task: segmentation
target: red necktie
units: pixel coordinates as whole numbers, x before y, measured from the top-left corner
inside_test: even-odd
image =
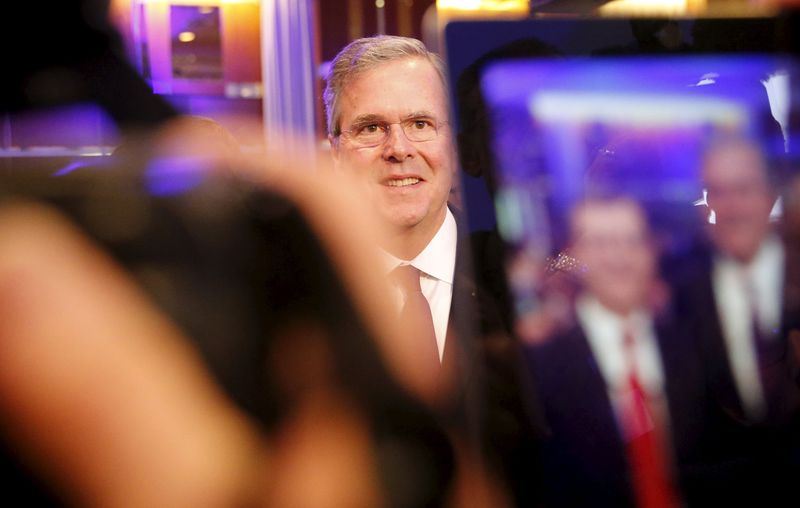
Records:
[[[421,291],[420,282],[420,270],[410,265],[401,265],[392,271],[391,277],[396,281],[404,296],[404,303],[401,313],[401,322],[408,328],[410,338],[414,340],[419,351],[419,359],[426,362],[430,361],[433,368],[438,369],[439,365],[439,358],[438,349],[430,307],[427,300]]]
[[[625,329],[624,348],[628,369],[627,388],[629,392],[623,415],[623,422],[627,456],[631,470],[631,475],[636,505],[640,508],[660,508],[680,506],[669,472],[669,459],[660,433],[647,402],[647,397],[637,373],[633,334],[630,329]]]

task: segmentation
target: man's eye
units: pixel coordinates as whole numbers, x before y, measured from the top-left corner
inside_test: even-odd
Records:
[[[360,135],[367,134],[373,134],[377,133],[381,131],[381,125],[375,123],[372,124],[368,124],[361,126],[356,129],[356,134]]]
[[[432,122],[429,120],[422,119],[418,119],[413,121],[412,125],[414,129],[419,130],[424,130],[432,128],[433,126]]]

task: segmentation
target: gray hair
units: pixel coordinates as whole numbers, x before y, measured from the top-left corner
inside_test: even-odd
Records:
[[[341,133],[339,105],[341,94],[349,81],[359,74],[389,62],[409,58],[425,58],[433,65],[441,79],[443,88],[446,94],[447,86],[447,76],[444,62],[437,54],[428,50],[422,42],[416,39],[405,37],[384,35],[357,39],[342,49],[333,60],[326,80],[327,84],[323,94],[323,99],[325,107],[328,133],[332,136],[337,136]]]

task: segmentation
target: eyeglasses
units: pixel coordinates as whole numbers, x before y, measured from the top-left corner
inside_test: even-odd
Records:
[[[349,130],[342,131],[340,135],[358,147],[374,147],[383,144],[389,136],[392,125],[400,125],[407,139],[413,142],[419,142],[430,141],[437,138],[439,128],[448,122],[425,118],[412,118],[398,122],[391,122],[371,121],[355,125]]]

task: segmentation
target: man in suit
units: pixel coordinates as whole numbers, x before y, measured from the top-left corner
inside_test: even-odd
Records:
[[[717,360],[724,372],[720,372],[719,381],[729,383],[731,394],[731,410],[744,420],[757,423],[777,416],[784,411],[781,387],[762,375],[779,361],[784,351],[781,335],[785,257],[784,248],[770,218],[777,194],[769,175],[766,161],[759,147],[753,143],[739,139],[722,139],[711,144],[704,158],[701,177],[706,191],[708,210],[713,216],[713,223],[707,226],[712,248],[710,270],[703,275],[713,301],[714,311],[709,322],[716,330],[702,335],[709,348],[717,348]]]
[[[399,265],[410,265],[419,270],[421,290],[430,304],[435,336],[435,358],[440,361],[444,356],[448,319],[453,290],[457,230],[455,220],[446,204],[456,170],[456,163],[450,130],[443,63],[419,43],[410,39],[390,37],[378,37],[354,41],[334,59],[325,94],[333,158],[338,167],[347,169],[342,172],[353,176],[385,226],[381,247],[392,258],[390,271]]]
[[[787,344],[784,328],[790,317],[786,313],[784,290],[786,257],[782,239],[771,216],[777,197],[775,178],[759,145],[742,137],[724,137],[710,142],[702,160],[701,177],[706,193],[707,240],[676,277],[676,302],[691,330],[703,359],[713,396],[726,415],[716,435],[720,460],[730,465],[724,471],[734,499],[765,503],[779,499],[797,466],[795,438],[791,430],[796,424],[798,401],[797,386],[790,380],[796,366]]]
[[[684,473],[686,464],[701,464],[702,437],[706,427],[702,369],[692,345],[668,316],[654,313],[649,303],[657,277],[657,257],[642,207],[636,202],[624,196],[589,197],[574,208],[570,218],[571,254],[582,263],[579,275],[582,288],[575,305],[575,326],[528,350],[528,358],[553,436],[544,448],[547,494],[555,506],[678,506],[682,499],[688,501],[689,475]]]
[[[514,346],[502,328],[501,314],[472,277],[466,237],[447,202],[456,176],[457,161],[450,120],[444,63],[415,39],[392,36],[377,36],[353,41],[333,60],[324,96],[333,161],[344,181],[360,187],[379,218],[385,234],[377,241],[385,255],[387,276],[398,281],[397,308],[408,309],[415,300],[413,315],[420,322],[406,334],[413,346],[412,384],[445,418],[487,449],[494,449],[496,465],[509,469],[500,474],[507,477],[522,470],[513,465],[518,458],[501,458],[506,452],[516,455],[522,450],[530,451],[533,435],[519,364],[515,366]],[[485,340],[473,340],[475,332],[490,332],[502,345],[490,348]]]

